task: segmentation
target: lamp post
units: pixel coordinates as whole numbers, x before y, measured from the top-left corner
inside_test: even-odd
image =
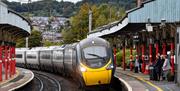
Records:
[[[89,10],[89,34],[92,30],[92,11],[90,7]]]
[[[30,3],[33,1],[29,0],[28,0],[28,17],[30,20]],[[27,36],[26,39],[26,46],[25,44],[26,48],[28,48],[28,42],[29,38]]]

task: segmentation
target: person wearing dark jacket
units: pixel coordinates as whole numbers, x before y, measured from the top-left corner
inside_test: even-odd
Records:
[[[139,71],[142,72],[142,68],[141,70],[142,66],[141,68],[142,64],[142,60],[140,56],[139,58]]]
[[[155,71],[157,75],[156,74],[157,79],[154,80],[160,80],[162,68],[162,63],[159,55],[157,55],[156,58],[156,62],[154,66]]]

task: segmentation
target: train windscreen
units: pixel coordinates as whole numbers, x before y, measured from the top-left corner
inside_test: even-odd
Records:
[[[84,61],[83,63],[90,67],[91,68],[98,68],[102,67],[107,64],[109,58],[106,47],[100,46],[90,46],[92,47],[87,47],[83,49]]]

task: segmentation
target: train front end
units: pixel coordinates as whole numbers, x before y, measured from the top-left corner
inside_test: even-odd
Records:
[[[86,86],[99,85],[106,84],[110,84],[112,76],[114,72],[113,71],[114,67],[112,53],[109,43],[103,39],[99,38],[89,38],[84,40],[79,43],[80,51],[82,52],[79,52],[81,56],[80,61],[79,69],[83,78],[84,82]]]

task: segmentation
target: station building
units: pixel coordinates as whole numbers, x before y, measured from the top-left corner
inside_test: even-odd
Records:
[[[0,1],[0,83],[5,80],[7,80],[12,77],[16,74],[16,66],[15,68],[16,63],[15,56],[15,52],[16,40],[20,38],[29,36],[31,31],[31,26],[29,22],[29,21],[19,14],[8,8],[9,7]]]
[[[148,74],[148,69],[146,69],[150,64],[155,63],[156,55],[159,53],[163,55],[168,55],[170,56],[171,68],[171,74],[175,75],[175,80],[179,85],[180,83],[180,65],[178,65],[180,62],[180,47],[179,43],[180,35],[179,37],[180,27],[180,0],[147,0],[143,2],[142,0],[137,0],[138,4],[139,5],[135,8],[126,12],[126,16],[123,19],[101,27],[97,29],[96,29],[88,34],[88,37],[102,37],[108,40],[112,40],[115,47],[118,48],[122,47],[123,51],[123,66],[124,70],[126,69],[125,56],[125,47],[130,45],[131,53],[132,56],[132,48],[134,44],[136,47],[137,54],[142,57],[143,62],[142,69],[145,74]],[[127,46],[127,41],[131,41],[130,42]]]

